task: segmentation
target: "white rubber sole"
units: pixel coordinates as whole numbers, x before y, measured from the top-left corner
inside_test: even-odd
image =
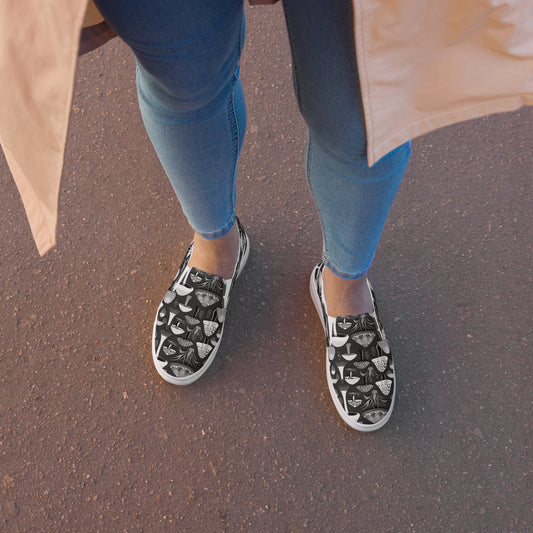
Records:
[[[222,325],[220,338],[218,343],[214,347],[205,363],[200,370],[186,377],[180,378],[169,375],[165,370],[166,364],[164,364],[158,359],[153,340],[152,341],[152,353],[154,365],[159,375],[166,381],[174,385],[183,386],[189,385],[200,379],[208,369],[214,360],[222,340],[223,336],[225,321]],[[250,241],[246,233],[245,235],[246,241],[246,248],[240,264],[238,272],[236,273],[235,280],[239,277],[247,262],[250,250]],[[156,320],[154,320],[152,339],[154,339],[156,335],[156,322],[159,310],[159,306],[156,315]],[[228,299],[226,305],[229,303],[229,294]]]
[[[328,360],[327,349],[325,361],[326,365],[326,374],[327,382],[331,397],[337,411],[345,423],[354,429],[363,432],[370,432],[375,431],[383,427],[389,420],[392,414],[395,403],[397,383],[396,374],[394,380],[393,397],[391,401],[391,405],[386,416],[375,424],[361,424],[356,421],[353,416],[348,415],[343,405],[339,402],[337,393],[331,380]],[[327,325],[324,321],[324,315],[327,315],[327,308],[325,302],[322,304],[317,288],[315,280],[319,266],[317,265],[313,270],[310,279],[310,294],[322,324],[327,343],[328,334]],[[322,284],[322,273],[317,280]],[[369,284],[369,289],[371,289],[370,283],[366,280]]]

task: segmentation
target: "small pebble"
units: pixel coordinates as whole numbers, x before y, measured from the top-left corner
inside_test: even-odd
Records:
[[[8,509],[11,514],[15,516],[18,516],[20,513],[20,511],[16,503],[12,502],[8,503]]]

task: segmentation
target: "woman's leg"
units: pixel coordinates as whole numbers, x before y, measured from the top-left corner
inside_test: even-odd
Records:
[[[367,162],[365,124],[355,55],[352,4],[350,0],[283,0],[293,58],[295,86],[300,109],[308,127],[308,137],[306,151],[306,170],[310,188],[318,210],[323,230],[323,259],[327,267],[324,273],[325,292],[330,314],[334,316],[349,314],[353,315],[372,310],[370,296],[366,285],[365,274],[370,266],[391,205],[409,160],[410,143],[401,146],[370,167]]]
[[[313,269],[310,286],[311,294],[326,333],[326,375],[329,389],[336,409],[347,424],[360,431],[373,431],[383,426],[392,415],[396,389],[394,367],[390,346],[378,316],[365,274],[371,263],[388,213],[409,159],[410,144],[402,145],[369,168],[366,156],[366,137],[354,48],[352,0],[284,0],[293,57],[295,82],[299,105],[308,126],[306,167],[309,184],[319,213],[323,231],[323,262]]]
[[[96,0],[101,12],[120,37],[132,48],[137,64],[137,83],[139,103],[145,126],[160,160],[176,192],[184,212],[195,231],[194,246],[189,249],[173,281],[158,307],[152,335],[152,354],[155,367],[162,378],[175,385],[188,385],[200,378],[213,362],[221,342],[230,291],[248,256],[248,240],[244,230],[235,223],[235,181],[238,159],[243,140],[246,118],[244,99],[239,79],[239,64],[244,32],[242,0]]]
[[[239,78],[239,61],[244,37],[243,0],[150,0],[96,0],[99,10],[121,38],[132,48],[137,64],[137,83],[139,103],[145,126],[163,167],[173,186],[189,223],[196,232],[194,254],[190,265],[230,278],[237,252],[238,238],[235,223],[235,183],[237,164],[246,126],[246,112],[243,93]]]

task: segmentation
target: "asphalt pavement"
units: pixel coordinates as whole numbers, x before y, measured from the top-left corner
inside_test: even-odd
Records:
[[[137,106],[132,55],[117,39],[79,61],[61,192],[57,246],[42,258],[37,254],[16,188],[0,155],[0,313],[0,530],[7,531],[350,532],[524,532],[533,530],[531,488],[531,321],[532,235],[530,185],[533,172],[533,108],[454,125],[414,140],[412,159],[390,215],[370,275],[377,293],[382,317],[394,351],[399,380],[396,410],[386,428],[367,435],[347,428],[335,411],[325,382],[325,340],[308,292],[308,277],[321,252],[320,226],[303,174],[304,127],[293,95],[290,53],[280,5],[248,9],[248,34],[241,72],[248,106],[248,128],[239,168],[238,211],[251,237],[251,258],[232,295],[223,345],[212,368],[193,386],[177,388],[160,379],[151,362],[151,332],[157,306],[178,267],[192,235],[145,133]]]

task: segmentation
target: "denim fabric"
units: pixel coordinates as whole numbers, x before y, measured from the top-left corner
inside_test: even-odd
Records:
[[[353,10],[351,0],[283,0],[293,59],[293,76],[299,107],[308,127],[305,157],[307,178],[321,221],[323,236],[323,259],[327,266],[339,276],[350,279],[362,276],[371,265],[384,224],[406,168],[410,154],[410,143],[401,146],[369,168],[366,155],[366,136],[363,110],[357,70],[353,29]]]
[[[97,0],[96,4],[115,31],[133,50],[137,64],[137,83],[140,108],[146,128],[160,160],[176,192],[184,212],[192,228],[206,238],[217,238],[228,232],[235,219],[235,182],[238,158],[246,126],[246,109],[239,77],[239,61],[244,37],[243,0],[151,0]],[[324,245],[323,258],[329,268],[342,277],[349,279],[360,277],[370,266],[389,210],[409,160],[410,143],[401,146],[370,167],[367,162],[365,126],[355,57],[351,0],[283,0],[293,59],[295,88],[300,109],[308,127],[306,150],[306,171],[309,184],[321,221]]]

